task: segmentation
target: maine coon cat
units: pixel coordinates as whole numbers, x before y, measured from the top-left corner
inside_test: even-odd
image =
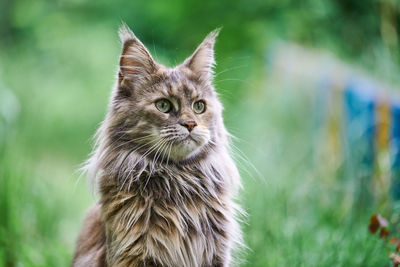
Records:
[[[156,62],[145,47],[126,25],[120,28],[120,37],[123,44],[119,67],[117,83],[113,91],[107,115],[98,131],[96,147],[86,167],[96,184],[100,197],[98,203],[89,211],[80,234],[72,266],[79,266],[228,266],[232,265],[235,251],[241,245],[241,233],[237,219],[241,209],[234,201],[240,183],[239,174],[230,155],[228,137],[222,118],[222,106],[213,87],[214,45],[219,30],[211,32],[190,57],[177,67],[168,68]]]

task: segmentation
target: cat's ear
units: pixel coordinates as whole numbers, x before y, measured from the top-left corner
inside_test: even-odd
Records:
[[[214,46],[216,38],[220,31],[220,27],[207,35],[203,42],[201,43],[190,57],[186,59],[182,65],[192,71],[198,78],[206,80],[211,80],[213,77],[213,68],[215,64],[214,51]]]
[[[119,64],[119,83],[121,84],[125,81],[129,81],[133,83],[138,82],[145,80],[150,79],[151,75],[156,72],[158,68],[158,64],[155,62],[150,53],[143,44],[134,34],[129,28],[126,24],[122,24],[119,30],[119,35],[123,46]]]

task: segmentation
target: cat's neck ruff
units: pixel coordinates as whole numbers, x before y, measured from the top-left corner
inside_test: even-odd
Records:
[[[99,147],[97,152],[91,158],[87,167],[88,172],[95,178],[96,184],[101,179],[113,179],[123,188],[130,185],[145,182],[145,183],[154,176],[178,177],[184,173],[190,173],[192,176],[203,179],[211,180],[217,183],[221,183],[221,177],[233,177],[232,181],[228,181],[233,187],[237,186],[237,181],[238,173],[231,173],[232,169],[229,164],[233,164],[228,152],[225,148],[218,147],[201,157],[190,161],[182,162],[177,162],[160,157],[157,161],[150,157],[144,157],[143,154],[136,153],[132,153],[128,150],[117,153],[113,153],[109,151],[113,148],[103,148]],[[105,149],[102,151],[98,150]]]

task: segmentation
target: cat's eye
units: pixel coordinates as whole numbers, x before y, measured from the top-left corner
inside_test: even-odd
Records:
[[[156,107],[160,112],[167,113],[171,111],[172,105],[170,101],[166,99],[161,99],[159,100],[155,103]]]
[[[193,105],[193,109],[195,113],[200,114],[204,112],[205,110],[205,102],[201,100],[196,102]]]

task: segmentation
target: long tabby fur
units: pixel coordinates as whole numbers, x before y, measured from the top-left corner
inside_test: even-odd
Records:
[[[96,147],[86,167],[97,187],[101,199],[89,212],[79,237],[72,266],[220,266],[231,266],[234,262],[234,254],[241,245],[241,233],[238,222],[238,216],[242,211],[234,201],[240,184],[239,174],[230,155],[228,135],[222,120],[222,106],[212,85],[214,60],[214,45],[218,30],[210,33],[189,58],[176,68],[168,68],[154,61],[149,52],[127,26],[123,25],[120,30],[120,37],[123,45],[118,74],[118,80],[113,92],[107,116],[98,131]],[[155,103],[160,99],[167,99],[172,107],[170,112],[164,113],[157,109]],[[193,111],[193,103],[200,100],[205,104],[205,111],[199,115]],[[187,122],[197,125],[189,132]]]

